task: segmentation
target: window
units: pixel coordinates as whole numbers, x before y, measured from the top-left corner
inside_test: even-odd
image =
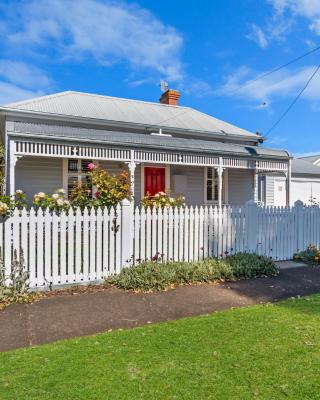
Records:
[[[206,198],[207,202],[213,202],[218,201],[218,180],[217,173],[216,169],[211,167],[207,167],[206,172],[207,170],[206,177]]]
[[[69,197],[71,192],[74,187],[78,185],[82,185],[87,186],[90,190],[92,189],[91,184],[88,178],[88,164],[92,162],[91,160],[69,159],[67,161],[67,170],[66,189]]]

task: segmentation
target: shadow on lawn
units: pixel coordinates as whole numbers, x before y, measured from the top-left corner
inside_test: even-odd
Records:
[[[297,297],[306,296],[311,294],[320,293],[320,267],[315,267],[308,266],[304,267],[294,268],[280,270],[279,276],[267,278],[261,278],[246,280],[242,280],[235,282],[227,283],[223,284],[233,291],[235,295],[245,297],[251,300],[255,303],[264,302],[272,302],[287,299],[293,297]],[[314,300],[314,306],[312,307],[306,302],[288,302],[280,303],[281,306],[293,308],[300,312],[320,314],[320,297],[318,301]]]

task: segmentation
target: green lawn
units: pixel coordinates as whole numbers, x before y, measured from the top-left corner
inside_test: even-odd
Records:
[[[320,399],[320,295],[268,305],[263,305],[217,313],[206,316],[185,319],[177,321],[59,342],[48,345],[0,354],[0,399],[56,399],[66,400],[91,399],[224,399],[268,399]]]

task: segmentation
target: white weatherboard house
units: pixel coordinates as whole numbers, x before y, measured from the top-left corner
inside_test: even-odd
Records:
[[[160,103],[147,102],[68,91],[11,104],[0,108],[2,138],[6,148],[6,193],[13,194],[16,189],[23,189],[31,200],[36,192],[42,191],[50,194],[61,187],[68,191],[78,182],[86,180],[88,162],[93,161],[113,174],[127,168],[130,172],[132,189],[136,204],[148,191],[151,195],[169,188],[173,196],[183,194],[186,198],[186,203],[190,205],[217,204],[231,204],[242,205],[249,200],[264,200],[263,182],[271,173],[284,176],[286,188],[285,203],[290,205],[291,159],[287,152],[262,147],[263,137],[222,121],[191,108],[178,105],[179,93],[170,89],[160,97]]]
[[[304,204],[309,205],[316,203],[320,203],[320,156],[311,156],[313,157],[293,158],[291,165],[291,190],[290,197],[292,206],[297,200],[301,200]],[[286,205],[287,199],[286,187],[287,185],[286,180],[283,174],[275,173],[271,173],[265,176],[261,176],[260,180],[259,189],[260,190],[259,197],[263,204],[267,205],[284,206]]]

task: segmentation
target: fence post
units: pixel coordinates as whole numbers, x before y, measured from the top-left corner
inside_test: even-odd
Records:
[[[298,252],[304,250],[303,235],[303,207],[304,205],[302,201],[299,200],[294,203],[294,210],[296,218],[295,230],[296,234],[296,252]]]
[[[124,199],[121,203],[121,252],[120,250],[121,258],[121,268],[125,267],[130,265],[132,260],[133,255],[134,229],[134,205],[133,201],[129,201],[128,199]]]
[[[245,206],[246,225],[246,251],[251,253],[257,251],[258,237],[258,205],[254,200],[253,202],[252,200],[247,202]]]

